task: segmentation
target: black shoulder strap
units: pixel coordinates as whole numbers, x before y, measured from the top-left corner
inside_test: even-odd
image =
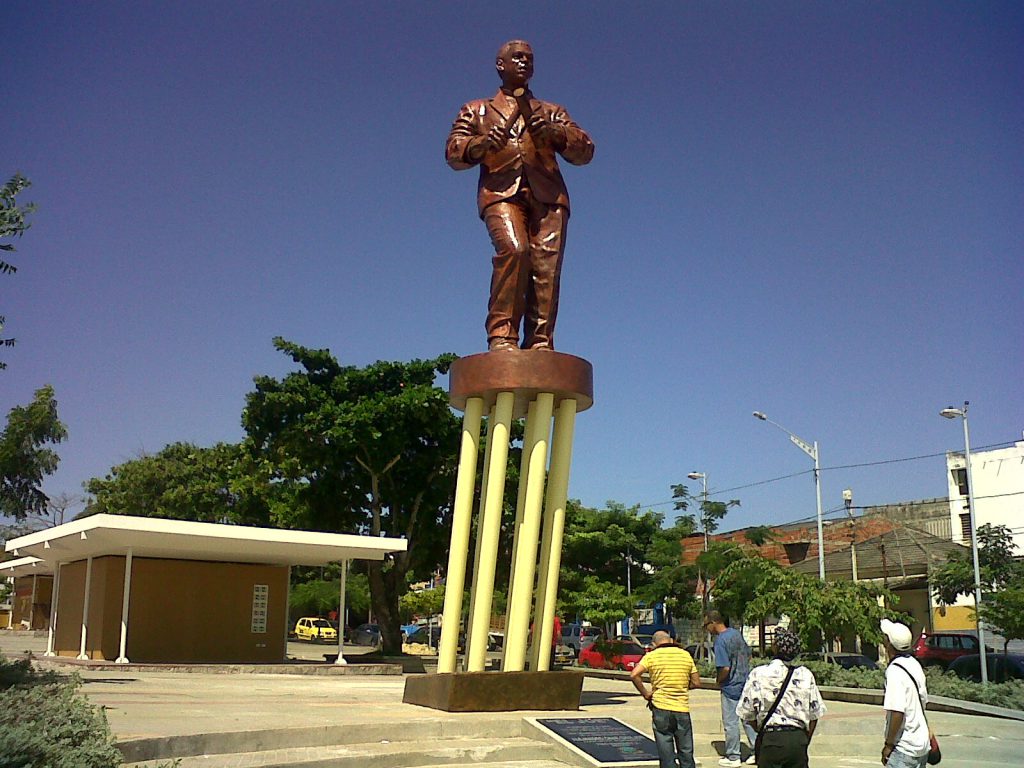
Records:
[[[759,756],[763,735],[770,719],[773,715],[778,707],[795,670],[795,667],[787,665],[788,669],[787,674],[776,698],[767,713],[758,730],[754,746],[755,756]]]

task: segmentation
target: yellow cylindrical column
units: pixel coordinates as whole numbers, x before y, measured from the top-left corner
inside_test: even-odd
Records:
[[[473,608],[475,604],[475,596],[478,591],[478,584],[479,570],[477,566],[480,560],[480,555],[483,538],[480,534],[486,501],[488,476],[487,468],[489,467],[495,417],[495,410],[493,405],[489,412],[484,452],[480,494],[479,509],[477,519],[477,533],[475,541],[473,578],[470,598],[469,613],[466,622],[466,642],[464,664],[464,668],[468,668],[468,660],[470,652],[471,640],[469,629],[473,624]]]
[[[521,543],[520,532],[524,515],[527,480],[529,473],[529,453],[528,446],[533,444],[536,422],[534,416],[536,408],[536,401],[531,401],[527,408],[527,418],[525,426],[517,492],[517,499],[515,520],[513,528],[513,539],[511,559],[511,563],[516,563],[518,548]],[[511,606],[513,598],[515,570],[514,565],[511,569],[507,593],[506,606]]]
[[[478,397],[468,398],[464,414],[458,472],[456,485],[448,566],[446,573],[444,606],[442,617],[442,627],[437,672],[442,673],[456,672],[458,640],[468,552],[473,500],[483,407],[483,399]]]
[[[486,467],[487,481],[486,497],[482,517],[478,529],[480,544],[475,566],[472,623],[468,630],[469,644],[468,671],[483,671],[485,666],[498,543],[499,539],[510,431],[515,397],[513,392],[500,392],[497,396],[489,449],[489,461]]]
[[[508,619],[505,636],[505,650],[502,669],[506,671],[522,671],[525,666],[526,647],[529,631],[530,615],[541,519],[541,510],[546,475],[547,453],[554,394],[541,392],[536,399],[536,407],[533,415],[536,425],[526,429],[531,435],[531,442],[523,447],[528,457],[528,475],[519,481],[526,484],[524,512],[522,526],[516,534],[520,541],[512,567],[513,592],[508,611]]]
[[[545,504],[544,526],[540,558],[535,617],[537,631],[531,656],[531,668],[543,672],[550,669],[551,639],[553,634],[565,513],[576,411],[576,400],[566,399],[560,403],[555,419]]]

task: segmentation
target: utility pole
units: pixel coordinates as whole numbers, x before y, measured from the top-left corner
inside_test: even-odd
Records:
[[[851,555],[852,581],[855,585],[858,580],[856,543],[856,525],[852,510],[852,504],[853,496],[852,489],[846,488],[843,492],[843,498],[849,521],[851,537]],[[858,654],[862,652],[860,634],[855,635],[855,649]]]

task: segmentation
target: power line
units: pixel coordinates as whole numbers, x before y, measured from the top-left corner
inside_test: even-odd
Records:
[[[956,453],[956,451],[944,451],[942,452],[916,456],[890,459],[844,465],[822,467],[818,470],[822,472],[845,469],[860,468],[928,459],[942,457],[950,453]],[[715,490],[709,489],[708,496],[720,496],[737,491],[769,484],[813,473],[813,468],[803,471],[789,474],[769,479],[723,489]],[[977,447],[972,453],[1015,445],[1013,441],[1004,442]],[[674,503],[676,498],[655,503],[641,504],[640,506],[649,508]]]

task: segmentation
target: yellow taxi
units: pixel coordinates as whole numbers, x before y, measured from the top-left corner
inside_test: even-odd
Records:
[[[313,617],[303,617],[298,620],[295,626],[294,633],[297,640],[304,640],[310,642],[338,642],[337,630],[326,619]]]

